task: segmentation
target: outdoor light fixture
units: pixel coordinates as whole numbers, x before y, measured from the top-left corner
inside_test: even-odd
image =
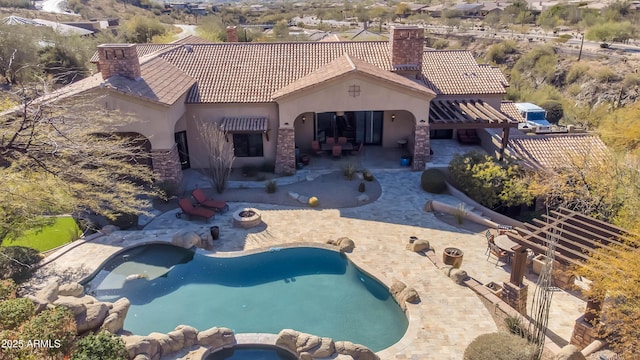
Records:
[[[302,116],[302,123],[304,124],[306,120],[306,116]]]
[[[422,119],[421,118],[420,123],[425,123],[425,121],[426,120]]]
[[[283,124],[288,126],[289,124],[290,123],[286,122]]]
[[[391,117],[391,121],[394,122],[396,117],[395,114],[392,114]]]

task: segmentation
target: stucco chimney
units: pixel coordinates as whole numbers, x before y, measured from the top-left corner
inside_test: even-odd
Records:
[[[391,27],[390,48],[392,67],[398,70],[421,70],[424,47],[424,29],[416,26],[403,26],[399,27]]]
[[[227,42],[238,42],[238,38],[237,27],[235,26],[229,26],[226,28],[227,38]]]
[[[104,80],[108,79],[112,76],[117,75],[123,76],[133,80],[138,80],[141,76],[140,65],[135,44],[104,44],[97,47],[99,56],[98,67]]]

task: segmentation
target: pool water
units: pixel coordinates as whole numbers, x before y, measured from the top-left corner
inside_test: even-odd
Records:
[[[283,350],[273,347],[263,347],[258,346],[254,347],[237,347],[221,350],[210,355],[204,360],[297,360],[297,357]]]
[[[168,245],[147,245],[132,250],[119,256],[87,284],[87,291],[102,301],[113,301],[125,296],[132,302],[125,323],[125,329],[143,336],[151,332],[170,332],[179,324],[187,324],[202,330],[215,326],[231,328],[235,333],[276,333],[285,328],[365,345],[374,351],[379,351],[397,342],[404,334],[409,324],[406,316],[384,286],[352,265],[345,256],[337,252],[318,248],[291,248],[231,258],[218,258],[190,252]],[[132,275],[141,279],[124,280]]]

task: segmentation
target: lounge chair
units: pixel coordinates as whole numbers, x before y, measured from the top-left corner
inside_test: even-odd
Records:
[[[509,253],[499,247],[494,243],[491,240],[488,244],[489,249],[489,253],[487,257],[487,262],[492,255],[496,258],[496,261],[495,266],[497,266],[500,261],[503,261],[504,263],[508,263],[510,258]]]
[[[181,198],[178,203],[179,207],[183,211],[176,213],[176,217],[181,218],[185,214],[190,216],[194,216],[203,218],[207,221],[215,216],[215,212],[212,210],[206,208],[194,206],[189,198]]]
[[[218,212],[226,212],[229,208],[229,207],[226,201],[221,201],[210,199],[208,199],[206,195],[202,189],[198,188],[192,191],[192,196],[200,206],[212,209]]]

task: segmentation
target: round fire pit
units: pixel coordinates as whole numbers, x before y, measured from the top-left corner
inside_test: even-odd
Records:
[[[261,218],[260,214],[257,209],[251,208],[244,208],[237,211],[233,214],[233,225],[237,227],[248,228],[258,226],[261,222]]]

